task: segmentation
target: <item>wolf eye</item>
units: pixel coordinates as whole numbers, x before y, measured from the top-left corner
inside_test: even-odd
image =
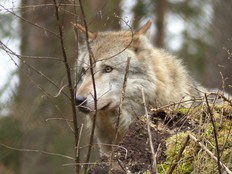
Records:
[[[109,73],[114,69],[110,66],[105,66],[103,72],[104,73]]]

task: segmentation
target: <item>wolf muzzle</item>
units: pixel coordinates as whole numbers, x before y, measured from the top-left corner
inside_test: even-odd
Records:
[[[75,103],[78,108],[81,112],[88,113],[90,112],[90,108],[89,110],[87,106],[86,107],[87,101],[87,97],[81,96],[77,96],[75,99]]]

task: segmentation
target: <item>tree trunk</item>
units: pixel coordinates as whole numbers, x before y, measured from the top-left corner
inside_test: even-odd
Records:
[[[69,92],[66,86],[67,82],[67,76],[63,60],[58,31],[58,25],[55,14],[54,0],[22,0],[21,5],[21,16],[23,20],[21,20],[21,50],[22,58],[19,69],[19,84],[17,88],[17,92],[14,106],[12,107],[12,111],[16,117],[20,119],[23,124],[24,135],[22,140],[24,149],[32,149],[58,153],[66,155],[74,156],[74,137],[73,133],[68,125],[65,121],[52,121],[44,122],[48,118],[59,118],[72,119],[71,104],[68,98]],[[20,173],[25,174],[34,173],[32,174],[51,173],[70,173],[74,172],[74,166],[68,167],[59,167],[63,164],[73,162],[56,156],[47,156],[41,153],[35,153],[25,152],[22,156]],[[114,17],[114,12],[120,17],[120,10],[119,5],[120,1],[98,1],[92,0],[88,2],[91,6],[85,4],[86,14],[86,18],[88,25],[99,31],[102,27],[118,29],[120,26],[118,18]],[[65,41],[64,45],[68,58],[74,80],[74,76],[76,68],[74,63],[77,57],[77,42],[75,39],[73,29],[71,22],[81,22],[76,20],[80,17],[75,15],[75,11],[80,15],[80,11],[79,6],[74,10],[74,6],[68,1],[57,2],[59,5],[59,12]],[[83,118],[78,114],[78,125],[84,123]],[[87,136],[83,130],[82,137],[82,141]],[[91,14],[97,15],[95,19]],[[66,87],[61,91],[60,89]],[[67,96],[62,93],[65,92]]]
[[[167,0],[157,0],[156,9],[156,26],[157,30],[156,34],[155,45],[158,47],[162,47],[160,48],[164,47],[165,30],[165,19],[164,21],[165,17],[167,8]]]
[[[231,21],[232,11],[231,9],[232,5],[232,1],[226,0],[228,1],[216,1],[214,5],[214,16],[212,24],[213,24],[212,29],[213,38],[209,49],[209,53],[207,59],[208,59],[207,64],[207,68],[208,67],[205,79],[207,85],[212,88],[225,88],[226,92],[232,93],[232,54],[231,56],[232,48],[232,19]]]
[[[15,110],[15,115],[22,120],[24,132],[23,141],[22,139],[24,149],[30,149],[41,150],[64,154],[72,154],[73,152],[74,145],[72,132],[64,121],[54,121],[44,122],[48,118],[70,118],[71,112],[70,101],[62,94],[55,98],[54,96],[59,92],[60,88],[66,84],[66,76],[63,61],[56,61],[52,58],[62,60],[61,48],[58,36],[58,29],[53,2],[54,1],[40,0],[35,1],[31,0],[22,0],[21,5],[22,8],[21,15],[24,20],[21,20],[21,54],[27,56],[33,56],[29,58],[22,57],[23,61],[20,62],[19,75],[19,84],[17,90]],[[48,173],[70,173],[72,168],[59,168],[59,164],[65,163],[65,159],[53,156],[47,156],[41,153],[34,153],[26,152],[22,154],[21,165],[21,173],[24,174],[31,173],[35,174]],[[72,18],[62,9],[71,10],[63,6],[60,9],[60,14],[62,19],[66,42],[68,49],[70,62],[73,62],[75,55],[75,48],[71,45],[75,45],[74,37],[70,37],[70,35],[72,28],[70,23]],[[41,59],[38,57],[46,57],[45,59]],[[56,88],[52,83],[57,84]],[[31,8],[23,8],[27,6]],[[57,146],[64,147],[59,149],[60,148]]]
[[[133,8],[132,10],[134,15],[132,27],[135,28],[139,28],[139,23],[140,25],[141,20],[146,14],[146,3],[142,0],[138,0],[136,4]]]

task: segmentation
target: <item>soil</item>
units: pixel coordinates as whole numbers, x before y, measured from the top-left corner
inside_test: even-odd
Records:
[[[130,173],[134,174],[139,173],[143,173],[147,171],[150,173],[155,174],[156,172],[152,170],[151,164],[153,160],[150,146],[147,125],[145,117],[142,117],[130,125],[129,129],[120,144],[113,150],[112,154],[110,153],[103,156],[100,159],[95,165],[91,167],[88,173],[91,174],[105,174],[110,173],[109,168],[112,174],[121,174]],[[184,114],[169,112],[162,110],[154,111],[150,112],[151,123],[150,125],[153,144],[154,149],[156,158],[156,164],[164,162],[166,158],[165,153],[166,147],[165,140],[177,132],[188,130],[193,128],[191,121],[186,118]]]

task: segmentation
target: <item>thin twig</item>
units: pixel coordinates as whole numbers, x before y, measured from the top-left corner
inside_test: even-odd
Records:
[[[93,91],[94,105],[95,111],[93,116],[92,127],[91,131],[90,140],[89,142],[90,146],[89,146],[85,162],[87,163],[89,162],[92,149],[92,146],[94,138],[94,133],[96,124],[97,110],[97,96],[95,80],[94,75],[94,66],[93,66],[95,62],[94,61],[94,57],[90,47],[89,40],[88,28],[85,16],[85,14],[82,3],[82,0],[79,0],[79,4],[80,6],[81,12],[83,19],[85,29],[86,41],[87,46],[89,54],[90,69],[91,77],[92,77]],[[84,171],[85,174],[87,173],[88,165],[86,165]]]
[[[81,165],[79,166],[88,165],[86,166],[91,165],[96,165],[96,162],[90,162],[86,163],[73,163],[63,164],[61,165],[65,167],[66,166],[70,166]],[[101,162],[101,164],[106,164],[107,166],[109,162]]]
[[[152,172],[156,172],[154,173],[158,174],[158,171],[156,165],[157,167],[156,157],[153,144],[151,132],[150,125],[151,123],[150,118],[148,114],[146,103],[144,93],[143,87],[141,90],[142,92],[142,97],[144,108],[147,121],[147,127],[149,139],[149,142],[151,150],[153,160],[151,168],[152,168]]]
[[[168,174],[172,174],[172,173],[177,165],[179,161],[181,158],[182,154],[186,147],[190,138],[189,135],[188,135],[185,140],[182,146],[179,151],[179,152],[174,162],[169,169],[167,173]]]
[[[73,120],[62,118],[48,118],[44,120],[46,121],[46,122],[55,120],[59,120],[69,122],[73,122]]]
[[[66,86],[67,88],[67,85],[65,85],[62,87],[61,88],[58,92],[54,97],[55,98],[59,96],[60,96],[61,93]]]
[[[202,98],[201,97],[199,98],[184,100],[182,100],[178,102],[174,102],[163,106],[161,106],[155,109],[163,109],[168,108],[172,106],[183,104],[190,102],[194,102],[198,101],[200,106],[200,102],[202,102]]]
[[[126,173],[127,172],[125,167],[123,165],[123,161],[122,163],[120,159],[117,159],[117,161],[122,170]]]
[[[83,128],[83,124],[81,124],[80,131],[79,132],[79,136],[78,140],[79,140],[77,145],[76,148],[76,153],[79,158],[80,154],[80,145],[81,139]]]
[[[232,170],[231,172],[228,167],[219,160],[218,159],[207,147],[203,144],[195,137],[191,134],[189,132],[189,137],[193,140],[204,150],[205,150],[208,155],[215,161],[219,163],[220,167],[224,168],[224,169],[228,174],[232,174]]]
[[[0,8],[1,6],[5,11],[6,9],[6,13],[7,12],[18,18],[24,22],[28,23],[35,27],[39,29],[41,29],[46,32],[49,33],[53,34],[54,36],[59,38],[59,35],[51,30],[47,29],[48,28],[43,27],[40,25],[34,23],[29,20],[26,19],[20,16],[6,8],[0,4]]]
[[[221,174],[221,170],[220,159],[220,152],[218,143],[217,132],[213,116],[213,114],[208,102],[207,96],[205,93],[205,96],[207,107],[210,117],[211,123],[212,123],[214,136],[216,148],[216,152],[218,160],[217,159],[218,166],[218,170],[219,174]]]
[[[126,87],[127,85],[127,81],[129,69],[131,57],[128,57],[127,59],[127,63],[126,65],[124,77],[122,89],[120,101],[119,112],[117,120],[116,128],[116,132],[115,136],[114,143],[116,143],[118,135],[119,124],[120,122],[120,118],[123,108],[123,104],[125,96]]]
[[[15,10],[20,9],[18,10],[25,9],[34,9],[44,7],[50,6],[54,6],[54,4],[52,3],[47,3],[49,4],[44,4],[30,5],[26,5],[19,7],[10,7],[9,9]],[[74,6],[78,6],[73,4],[73,3],[68,4],[66,3],[60,3],[59,6],[69,6],[73,7]]]
[[[123,21],[129,29],[131,33],[131,37],[130,41],[123,49],[119,51],[115,54],[111,55],[113,56],[105,57],[101,58],[103,59],[101,59],[97,61],[102,61],[106,60],[111,59],[122,53],[131,46],[133,41],[134,35],[134,33],[132,27],[127,23],[129,22],[127,22],[122,18],[118,16],[115,14],[115,18],[116,17]]]
[[[55,87],[60,90],[60,87],[55,84],[55,82],[54,82],[48,77],[40,71],[38,70],[33,66],[29,64],[23,59],[22,59],[21,55],[16,54],[14,51],[13,51],[6,45],[1,41],[0,40],[0,45],[2,46],[4,51],[10,56],[11,55],[16,56],[20,61],[21,62],[27,66],[28,68],[36,73],[40,76],[47,80],[49,82]],[[44,89],[42,89],[39,85],[35,83],[36,87],[37,87],[49,96],[52,97],[54,97],[50,94],[46,93]],[[71,98],[62,90],[61,92],[69,99]],[[23,71],[23,72],[32,82],[32,78],[31,80],[28,74],[27,76],[27,73]],[[11,59],[18,68],[18,65],[13,59],[12,57]]]
[[[74,158],[69,156],[56,153],[49,152],[45,151],[30,149],[24,149],[12,147],[2,143],[0,143],[0,145],[8,149],[22,152],[31,152],[40,153],[53,156],[57,156],[62,157],[68,159],[75,160]]]
[[[156,159],[158,155],[158,151],[159,152],[161,147],[161,143],[159,143],[159,144],[156,151],[155,156]]]
[[[123,149],[125,152],[124,159],[127,159],[128,154],[128,150],[124,147],[119,145],[112,144],[100,143],[95,143],[93,144],[92,145],[92,146],[96,146],[94,145],[99,146],[99,145],[104,146],[115,147]],[[83,146],[79,148],[82,149],[90,146],[88,145],[87,146]]]
[[[33,60],[31,59],[40,61],[43,60],[47,60],[51,61],[64,62],[62,59],[53,57],[45,56],[34,56],[20,55],[17,54],[17,57],[20,57],[25,59],[29,59]]]
[[[22,63],[26,64],[29,68],[33,70],[37,73],[39,74],[41,73],[41,77],[42,76],[46,79],[57,88],[60,89],[54,82],[49,79],[44,75],[39,71],[38,71],[33,67],[23,61],[21,57],[14,52],[8,47],[3,43],[0,40],[0,44],[2,45],[4,51],[7,53],[11,60],[14,64],[14,65],[18,67],[18,68],[32,83],[33,84],[40,90],[50,99],[51,99],[51,101],[63,118],[65,121],[65,119],[64,115],[60,109],[54,102],[52,99],[53,99],[53,97],[52,95],[47,93],[43,88],[32,79],[28,73],[19,68],[19,66],[17,62],[13,59],[12,55],[16,56]],[[68,126],[71,130],[73,132],[74,132],[71,126],[67,120],[66,122]],[[64,94],[69,100],[70,98],[66,93],[62,91],[63,95]]]
[[[127,63],[126,65],[124,77],[122,89],[120,101],[120,103],[118,115],[115,128],[115,135],[114,139],[113,144],[116,144],[118,136],[119,125],[120,123],[120,119],[123,108],[123,104],[125,96],[125,92],[126,88],[128,75],[130,62],[131,58],[132,57],[128,57],[127,59]],[[112,150],[109,160],[110,162],[109,173],[112,173],[111,169],[112,167],[112,162],[114,151]]]
[[[66,70],[66,74],[68,79],[68,85],[69,91],[71,98],[72,113],[73,119],[74,132],[75,142],[75,146],[76,148],[79,143],[79,132],[77,123],[77,119],[75,103],[74,89],[73,88],[72,82],[70,69],[67,56],[64,45],[64,41],[62,27],[59,15],[59,7],[56,2],[56,0],[54,0],[55,13],[58,25],[60,42],[63,56],[65,66]],[[75,154],[75,162],[78,163],[79,163],[79,156],[77,152]],[[78,174],[80,170],[80,166],[76,165],[76,174]]]
[[[212,92],[207,95],[215,95],[221,98],[225,101],[229,103],[231,107],[232,105],[232,99],[227,98],[226,96],[220,93],[219,93]]]

